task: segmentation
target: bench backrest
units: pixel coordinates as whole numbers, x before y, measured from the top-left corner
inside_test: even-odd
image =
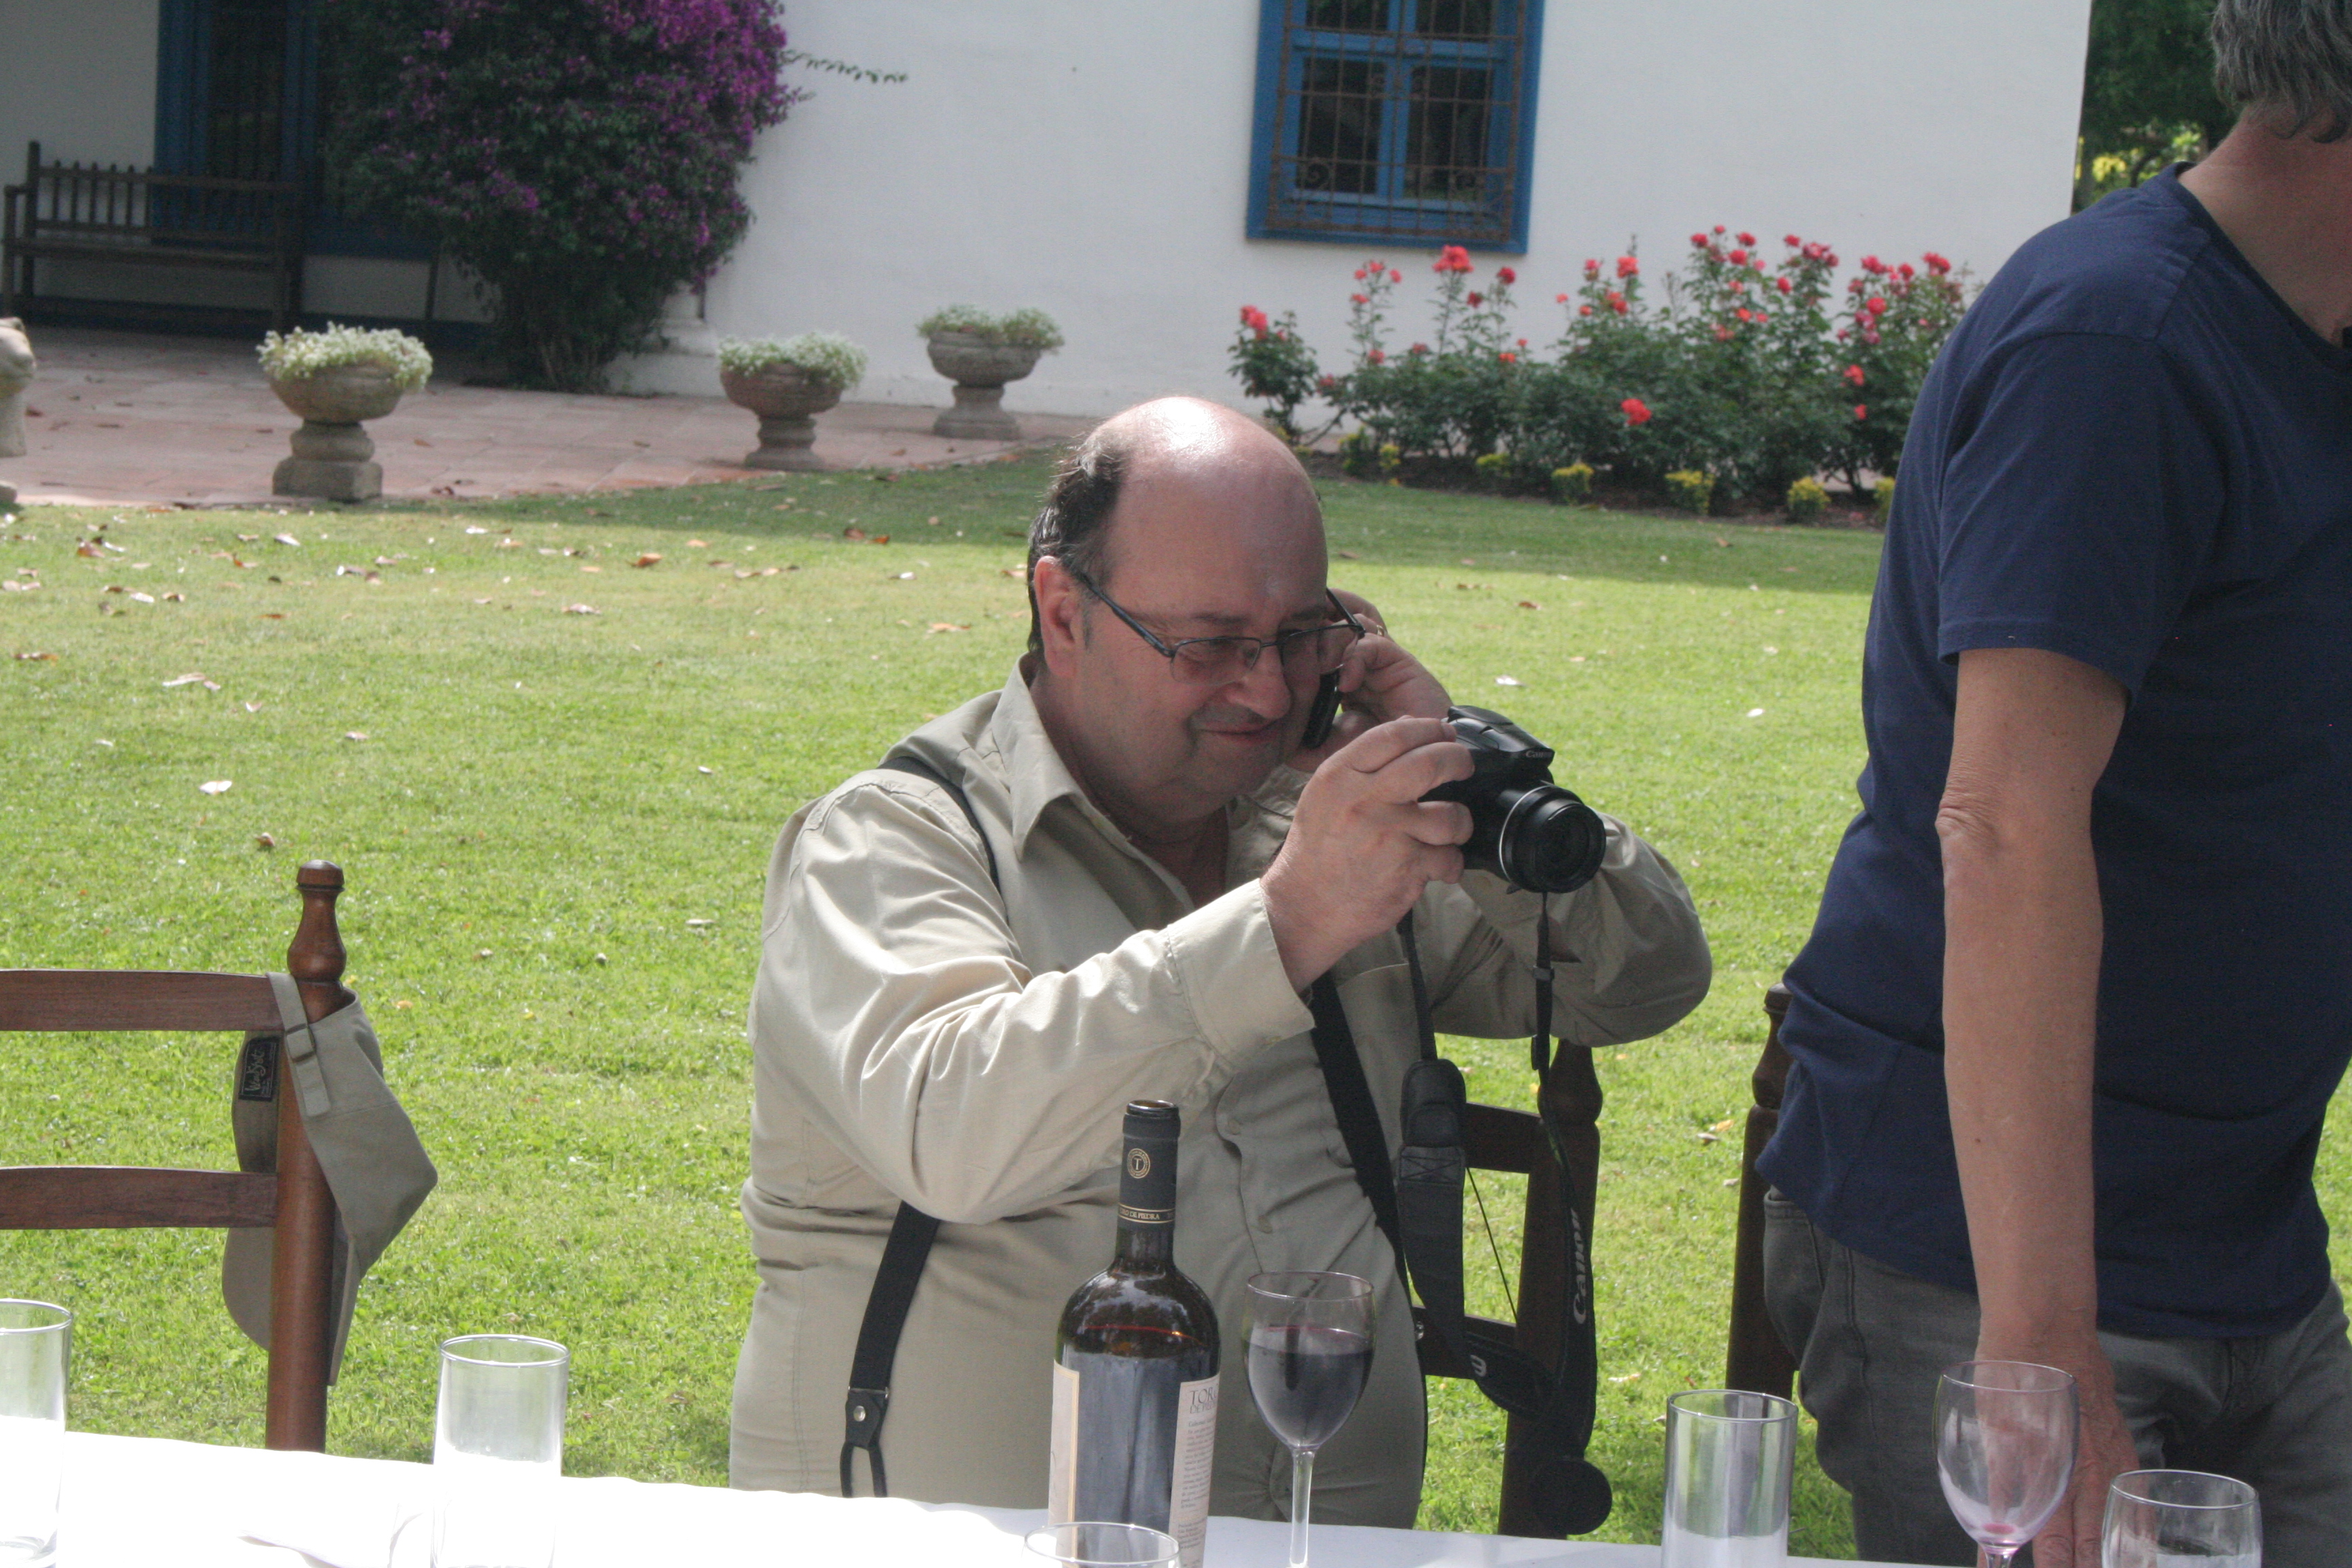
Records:
[[[234,245],[243,248],[287,249],[299,238],[303,190],[300,184],[163,173],[110,164],[42,161],[40,142],[29,142],[25,184],[13,189],[23,200],[15,216],[16,236],[28,240],[37,236],[172,244]]]

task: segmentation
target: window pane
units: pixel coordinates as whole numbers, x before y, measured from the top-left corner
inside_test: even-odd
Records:
[[[1391,15],[1392,0],[1306,0],[1305,25],[1311,29],[1354,32],[1379,32],[1390,30],[1393,26]]]
[[[1496,32],[1496,0],[1418,0],[1413,31],[1423,36],[1454,38],[1490,38]]]
[[[1489,171],[1486,152],[1493,100],[1493,71],[1484,67],[1432,67],[1422,68],[1414,76],[1409,110],[1404,195],[1423,200],[1476,201],[1487,195]]]
[[[1388,68],[1374,61],[1310,57],[1303,62],[1303,89],[1298,109],[1299,137],[1296,184],[1301,192],[1349,195],[1375,195],[1380,184],[1379,156]]]
[[[203,174],[246,179],[279,179],[282,87],[288,25],[286,0],[214,0]]]

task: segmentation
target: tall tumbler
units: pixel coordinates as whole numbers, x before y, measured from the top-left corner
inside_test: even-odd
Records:
[[[47,1568],[56,1558],[58,1504],[63,1466],[66,1391],[72,1313],[61,1307],[26,1300],[0,1300],[0,1568]]]
[[[434,1568],[549,1568],[554,1551],[568,1375],[568,1352],[562,1344],[522,1335],[459,1336],[442,1342],[434,1464]]]
[[[1789,1400],[1750,1392],[1720,1390],[1681,1393],[1668,1400],[1662,1568],[1781,1568],[1786,1561],[1799,1407]]]

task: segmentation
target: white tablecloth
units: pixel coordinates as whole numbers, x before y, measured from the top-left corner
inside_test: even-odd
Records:
[[[429,1528],[422,1521],[401,1528],[428,1506],[430,1467],[408,1463],[69,1433],[58,1568],[428,1568]],[[1039,1568],[1020,1538],[1042,1521],[1042,1513],[878,1500],[567,1477],[555,1568],[823,1568],[851,1563],[866,1568]],[[1574,1568],[1658,1568],[1657,1548],[1335,1526],[1316,1528],[1314,1559],[1333,1568],[1476,1568],[1546,1564]],[[1217,1517],[1210,1522],[1209,1568],[1284,1568],[1287,1525]]]

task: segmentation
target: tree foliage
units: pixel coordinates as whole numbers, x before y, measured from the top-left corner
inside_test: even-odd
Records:
[[[2084,206],[2113,189],[2137,184],[2177,159],[2200,157],[2226,134],[2235,118],[2213,90],[2214,61],[2208,33],[2213,0],[2095,0],[2092,8],[2081,120],[2076,206]]]
[[[782,121],[795,94],[778,80],[787,47],[772,0],[330,0],[328,37],[339,84],[326,153],[351,204],[432,240],[494,288],[492,336],[510,374],[520,383],[572,390],[597,390],[611,359],[645,339],[668,294],[708,279],[750,223],[736,179],[759,132]]]

